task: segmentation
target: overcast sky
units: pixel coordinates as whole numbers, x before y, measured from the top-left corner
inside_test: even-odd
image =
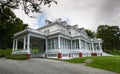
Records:
[[[78,24],[78,25],[80,28],[83,27],[86,29],[91,29],[89,30],[95,31],[97,29],[98,25],[103,24],[116,25],[120,27],[120,0],[57,0],[58,2],[58,4],[57,5],[53,4],[52,5],[50,8],[44,6],[43,8],[42,6],[42,11],[45,13],[40,14],[36,14],[38,17],[36,19],[30,18],[26,15],[24,13],[22,10],[14,10],[17,16],[23,20],[25,22],[23,23],[28,23],[30,27],[35,29],[46,24],[44,22],[46,18],[47,19],[48,19],[52,21],[53,21],[58,18],[62,18],[60,19],[65,20],[71,25],[73,25]]]

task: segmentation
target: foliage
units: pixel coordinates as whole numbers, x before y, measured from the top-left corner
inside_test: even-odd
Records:
[[[0,5],[0,48],[4,49],[7,48],[12,48],[12,40],[13,34],[26,28],[27,26],[27,24],[23,24],[23,21],[16,17],[14,13],[7,7],[3,6],[5,5]]]
[[[89,37],[94,38],[95,38],[95,32],[93,32],[90,30],[87,29],[85,30]]]
[[[5,57],[9,55],[11,55],[12,50],[10,49],[0,49],[0,53],[1,57]]]
[[[94,60],[89,63],[87,63],[87,66],[96,67],[94,68],[99,68],[112,71],[120,73],[120,65],[119,67],[120,63],[120,56],[99,56],[97,57],[87,57],[79,58],[75,58],[67,60],[64,60],[64,61],[72,63],[77,63],[75,64],[82,63],[86,60],[88,59],[92,59]]]
[[[53,3],[57,4],[58,3],[54,0],[0,0],[0,6],[1,4],[10,8],[17,9],[21,6],[24,7],[22,9],[24,10],[27,15],[31,12],[33,13],[34,12],[41,12],[41,6],[44,5],[48,5],[49,8],[51,5],[51,3],[55,2]]]
[[[18,60],[24,60],[28,59],[28,57],[24,55],[9,55],[5,58],[9,59]]]
[[[103,42],[103,46],[104,50],[109,50],[114,49],[115,50],[119,50],[120,46],[119,43],[120,45],[120,30],[118,26],[114,26],[104,25],[100,25],[97,30],[97,38],[102,38]]]
[[[105,50],[105,52],[106,52],[113,55],[120,55],[120,50],[116,50],[112,49],[113,50]]]
[[[39,52],[37,48],[35,49],[36,48],[32,49],[32,51],[30,52],[34,53],[38,53]]]

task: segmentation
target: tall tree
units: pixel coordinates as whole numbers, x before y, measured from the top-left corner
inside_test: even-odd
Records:
[[[41,12],[41,6],[44,5],[48,5],[49,8],[51,5],[51,3],[55,2],[53,3],[57,4],[58,3],[54,0],[0,0],[0,6],[1,4],[10,8],[15,8],[13,9],[19,8],[20,4],[23,8],[23,9],[27,15],[31,12]]]
[[[95,32],[93,32],[90,30],[87,29],[85,30],[89,37],[94,38],[95,38],[96,34],[95,36]]]
[[[98,38],[102,38],[103,40],[103,46],[104,50],[108,50],[112,49],[116,50],[114,49],[119,49],[119,45],[120,41],[119,36],[120,38],[120,32],[119,34],[120,30],[118,26],[101,25],[97,28],[97,36]]]
[[[8,48],[6,47],[11,48],[12,46],[12,40],[13,34],[17,32],[22,30],[27,27],[27,24],[23,24],[22,20],[21,20],[15,16],[15,14],[7,7],[3,5],[0,5],[0,48]]]

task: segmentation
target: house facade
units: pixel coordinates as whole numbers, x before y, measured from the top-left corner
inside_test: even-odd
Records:
[[[37,29],[32,29],[28,28],[15,34],[14,33],[13,45],[13,49],[12,53],[13,55],[17,55],[19,54],[28,56],[28,58],[33,57],[39,57],[52,58],[67,59],[79,57],[92,56],[102,56],[102,40],[100,39],[95,38],[93,39],[88,36],[84,28],[78,28],[78,25],[74,25],[72,26],[68,24],[67,23],[66,21],[62,21],[59,19],[57,19],[53,22],[52,22],[48,20],[45,21],[46,23],[47,24]]]

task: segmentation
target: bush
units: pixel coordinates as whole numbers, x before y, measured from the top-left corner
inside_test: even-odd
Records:
[[[105,50],[105,52],[106,52],[113,55],[120,55],[120,50],[116,50],[112,49],[113,50]]]
[[[0,49],[0,57],[2,58],[3,57],[7,57],[5,56],[11,55],[12,50],[10,49],[3,49],[5,50]]]
[[[28,59],[28,57],[24,55],[9,55],[5,58],[9,59],[20,60],[24,60]]]

